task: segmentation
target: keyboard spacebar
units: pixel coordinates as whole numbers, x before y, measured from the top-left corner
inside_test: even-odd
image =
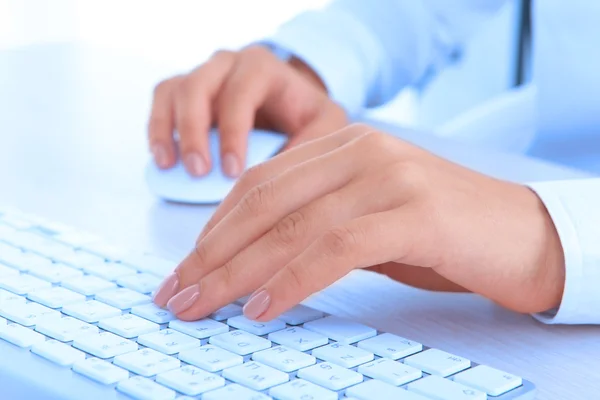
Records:
[[[67,368],[61,368],[30,352],[25,352],[13,345],[0,339],[0,390],[2,399],[21,400],[39,399],[52,400],[81,400],[84,393],[86,400],[122,400],[126,398],[111,386],[100,385],[78,374]]]

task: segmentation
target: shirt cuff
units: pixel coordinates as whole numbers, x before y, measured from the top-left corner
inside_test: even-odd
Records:
[[[330,98],[341,106],[350,117],[359,115],[366,106],[370,90],[377,80],[378,66],[381,62],[383,51],[380,44],[356,17],[339,9],[313,11],[303,13],[280,27],[272,36],[260,42],[270,47],[280,56],[284,58],[288,55],[292,55],[303,61],[320,77],[328,91]]]
[[[558,232],[564,253],[565,269],[565,281],[563,294],[560,306],[556,309],[541,313],[534,314],[533,317],[546,324],[600,324],[600,292],[598,288],[600,284],[600,254],[595,240],[600,239],[597,228],[600,221],[600,210],[593,210],[597,206],[600,195],[598,184],[593,191],[588,189],[592,186],[592,179],[586,187],[584,181],[544,182],[527,184],[541,199],[549,213]]]

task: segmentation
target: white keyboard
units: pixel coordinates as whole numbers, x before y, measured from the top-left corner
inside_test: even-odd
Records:
[[[0,211],[0,354],[11,359],[0,361],[0,374],[15,368],[27,369],[28,384],[11,389],[17,396],[39,387],[48,392],[48,398],[70,398],[64,385],[80,391],[80,399],[219,399],[256,400],[272,398],[286,400],[335,399],[459,400],[502,399],[527,399],[535,397],[535,385],[515,375],[473,362],[458,355],[426,347],[415,341],[334,316],[300,305],[267,324],[247,320],[242,314],[244,298],[219,310],[208,318],[193,322],[178,321],[171,313],[152,304],[151,295],[166,272],[172,270],[174,263],[148,254],[136,255],[114,249],[94,237],[65,226],[20,213]],[[53,384],[64,388],[54,392]]]

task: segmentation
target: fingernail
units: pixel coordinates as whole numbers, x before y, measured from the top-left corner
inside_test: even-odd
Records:
[[[176,294],[179,289],[179,282],[177,274],[173,273],[166,278],[161,284],[159,288],[155,294],[153,298],[154,303],[160,307],[165,307],[170,299]]]
[[[153,154],[156,163],[159,167],[164,168],[168,166],[168,155],[167,151],[164,146],[163,146],[159,144],[156,144],[151,147],[151,151]]]
[[[271,300],[269,295],[266,290],[261,290],[261,291],[252,296],[244,306],[243,311],[244,315],[249,319],[254,320],[262,315],[268,308],[270,304]]]
[[[237,157],[232,153],[228,153],[223,156],[222,160],[222,164],[223,172],[230,177],[235,178],[240,176],[242,171],[241,170],[240,163]]]
[[[191,153],[185,156],[184,163],[186,168],[192,175],[196,176],[200,176],[204,175],[207,171],[207,166],[202,157],[202,156],[196,153]]]
[[[196,301],[200,295],[200,288],[198,284],[195,284],[183,290],[169,300],[167,306],[170,311],[174,314],[179,314],[185,311],[191,307]]]

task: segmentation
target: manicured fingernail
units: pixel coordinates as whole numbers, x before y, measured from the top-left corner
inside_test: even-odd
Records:
[[[168,155],[167,151],[165,147],[159,144],[156,144],[152,146],[151,150],[153,154],[155,161],[158,166],[162,168],[166,168],[168,165]]]
[[[179,282],[177,274],[173,273],[166,278],[161,284],[159,288],[155,294],[153,298],[154,303],[160,307],[165,307],[170,299],[176,294],[179,289]]]
[[[184,159],[184,163],[186,168],[192,175],[196,176],[200,176],[204,175],[207,171],[207,165],[203,159],[202,156],[196,153],[191,153],[186,155]]]
[[[222,164],[223,172],[230,177],[235,178],[240,176],[242,171],[241,170],[241,165],[237,157],[232,153],[228,153],[223,156],[222,160]]]
[[[262,315],[268,308],[270,304],[271,300],[269,295],[266,290],[261,290],[261,291],[252,296],[244,306],[243,311],[244,315],[249,319],[254,320]]]
[[[200,295],[200,288],[198,284],[195,284],[183,290],[169,300],[167,306],[170,311],[174,314],[179,314],[185,311],[191,307],[196,301]]]

